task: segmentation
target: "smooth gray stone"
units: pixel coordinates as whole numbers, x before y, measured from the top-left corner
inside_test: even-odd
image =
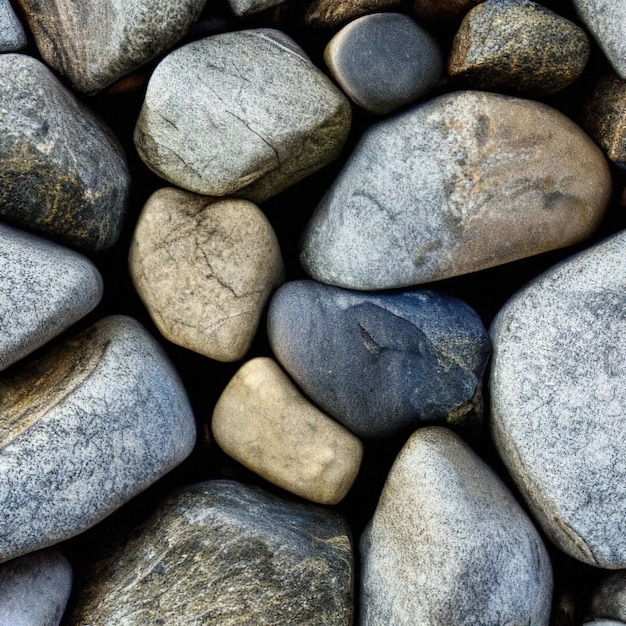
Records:
[[[0,52],[15,52],[25,47],[27,43],[26,35],[22,26],[11,6],[9,0],[0,0]]]
[[[0,217],[32,230],[41,232],[82,249],[101,250],[113,245],[118,239],[130,184],[130,176],[121,147],[107,128],[63,86],[46,66],[30,56],[18,54],[2,54],[0,58],[0,76],[10,76],[11,80],[0,80]]]
[[[346,98],[289,37],[276,30],[260,29],[221,34],[188,44],[167,56],[157,67],[151,78],[135,132],[135,144],[141,159],[157,174],[175,185],[200,194],[219,196],[237,194],[258,203],[267,199],[327,164],[338,155],[350,128],[351,108]]]
[[[603,579],[592,595],[590,612],[592,616],[599,618],[608,618],[618,620],[622,623],[626,622],[626,572],[615,572]]]
[[[361,541],[362,568],[361,587],[361,626],[441,626],[512,625],[547,626],[550,618],[552,586],[552,575],[549,557],[535,528],[514,498],[491,469],[457,436],[444,428],[428,427],[416,431],[399,454],[389,474],[373,518]]]
[[[34,552],[0,565],[0,626],[59,626],[72,588],[72,568],[66,558],[58,551],[50,549]]]
[[[101,275],[97,269],[86,257],[51,242],[0,223],[0,370],[5,369],[20,359],[46,343],[95,308],[102,296],[103,288]]]
[[[0,380],[0,554],[1,562],[72,537],[97,523],[181,462],[191,451],[195,442],[195,422],[185,391],[176,373],[158,344],[135,320],[120,315],[103,319],[79,335],[33,360],[27,361]]]
[[[353,622],[352,589],[352,547],[349,529],[341,517],[329,510],[286,501],[255,488],[230,481],[209,481],[186,488],[164,501],[128,541],[88,571],[73,614],[73,623],[94,626],[164,624],[175,626],[237,626],[243,624],[259,626],[351,626]]]
[[[551,269],[525,287],[507,303],[498,315],[491,329],[493,352],[491,379],[492,431],[499,452],[538,521],[550,539],[569,555],[591,565],[613,569],[626,567],[626,461],[624,454],[626,439],[626,230]]]

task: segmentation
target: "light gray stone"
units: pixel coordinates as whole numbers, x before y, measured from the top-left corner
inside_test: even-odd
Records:
[[[235,194],[260,203],[322,167],[337,156],[349,131],[351,112],[348,101],[326,76],[311,63],[300,48],[284,34],[268,28],[216,35],[186,45],[167,56],[156,69],[151,78],[135,132],[135,144],[142,159],[158,175],[176,185],[197,193],[219,196]]]
[[[623,626],[625,622],[609,619],[593,619],[595,620],[585,622],[583,626]]]
[[[228,4],[235,15],[242,17],[256,13],[276,6],[282,4],[285,0],[228,0]]]
[[[569,118],[541,103],[488,93],[467,91],[447,94],[368,128],[339,176],[318,207],[305,232],[301,260],[306,271],[317,280],[346,288],[363,289],[394,288],[442,279],[491,267],[577,242],[589,235],[600,221],[610,197],[611,179],[606,161],[598,147]]]
[[[492,325],[493,358],[491,378],[492,432],[499,452],[538,521],[550,539],[571,556],[591,565],[613,569],[626,567],[626,460],[623,453],[626,441],[626,232],[622,232],[553,268],[524,288],[505,305]]]
[[[72,588],[72,569],[68,561],[60,552],[50,549],[29,554],[0,565],[0,626],[59,626]]]
[[[199,15],[207,0],[91,0],[87,2],[76,2],[72,0],[18,0],[24,12],[40,52],[46,63],[68,78],[77,91],[92,93],[102,89],[117,79],[169,49],[181,38]]]
[[[5,369],[20,359],[43,345],[92,310],[99,302],[102,296],[102,279],[98,270],[87,258],[75,252],[43,239],[0,223],[0,370]]]
[[[27,43],[26,35],[23,28],[12,7],[9,0],[0,0],[0,52],[12,52],[17,51],[25,47]]]
[[[535,528],[514,498],[491,469],[457,436],[448,430],[436,427],[428,427],[416,431],[403,448],[390,471],[373,518],[361,541],[362,567],[361,592],[361,626],[440,626],[444,625],[473,626],[480,624],[547,626],[551,608],[552,576],[549,558]]]
[[[0,562],[68,539],[94,525],[178,464],[191,452],[195,441],[195,423],[187,397],[179,379],[160,347],[138,322],[128,317],[114,316],[100,321],[82,333],[35,359],[26,362],[0,381]]]

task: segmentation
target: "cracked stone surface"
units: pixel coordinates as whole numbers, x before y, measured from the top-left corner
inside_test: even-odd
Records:
[[[282,286],[272,299],[268,315],[268,335],[271,347],[278,360],[303,391],[321,408],[360,437],[381,438],[427,423],[446,422],[457,425],[473,420],[478,421],[482,415],[481,380],[490,352],[489,338],[478,315],[466,303],[441,293],[427,290],[375,295],[345,290],[310,281],[293,281]]]
[[[103,287],[101,275],[95,266],[85,257],[71,250],[4,224],[0,224],[0,370],[5,369],[44,344],[95,308],[102,296]]]
[[[605,577],[600,583],[592,595],[590,613],[593,617],[600,618],[607,618],[619,620],[619,624],[626,623],[626,572],[615,572]]]
[[[0,59],[0,76],[11,76],[11,80],[0,83],[0,209],[0,215],[3,219],[42,233],[79,248],[89,250],[101,250],[112,246],[118,239],[126,206],[130,177],[121,147],[107,128],[63,86],[47,67],[32,57],[19,54],[1,54]]]
[[[25,362],[0,379],[0,510],[0,562],[49,546],[74,536],[97,523],[181,462],[191,451],[195,442],[195,421],[183,386],[161,348],[139,323],[129,317],[116,316],[105,318],[77,336],[33,359]]]
[[[243,358],[254,338],[265,303],[272,290],[283,281],[284,271],[279,245],[271,225],[258,207],[246,200],[208,198],[173,188],[165,188],[154,193],[147,202],[138,221],[131,246],[129,266],[134,285],[159,330],[168,340],[216,360],[232,361]]]
[[[347,288],[360,289],[397,288],[465,274],[572,244],[590,235],[601,220],[611,195],[611,180],[607,164],[599,148],[568,117],[541,103],[489,93],[468,91],[446,94],[368,128],[331,188],[317,208],[304,234],[301,261],[305,270],[316,280]]]
[[[344,520],[332,511],[288,501],[233,481],[209,481],[186,488],[162,502],[152,516],[116,551],[96,564],[87,574],[70,623],[94,626],[164,624],[176,626],[235,626],[243,624],[262,626],[352,626],[353,553],[349,527]]]
[[[389,474],[372,520],[361,539],[360,550],[362,557],[360,626],[440,626],[444,624],[471,626],[482,624],[547,626],[550,618],[552,587],[552,573],[549,557],[535,528],[518,503],[493,471],[457,436],[444,428],[428,427],[416,431],[401,450]]]
[[[623,301],[626,288],[626,231],[617,235],[558,265],[530,283],[508,302],[496,317],[491,332],[494,351],[491,376],[492,432],[499,452],[537,520],[553,543],[571,556],[588,564],[609,569],[626,568],[626,460],[623,453],[626,443],[626,311]]]
[[[149,168],[166,180],[189,191],[212,196],[236,195],[258,202],[262,202],[329,163],[338,155],[350,128],[351,110],[347,99],[288,36],[271,28],[221,34],[188,44],[169,54],[157,67],[150,80],[145,99],[135,131],[135,143],[139,154]]]
[[[59,626],[72,588],[72,568],[67,559],[57,550],[49,549],[31,553],[0,565],[0,623],[4,626]]]
[[[87,2],[76,2],[72,0],[17,0],[24,12],[38,48],[46,63],[68,78],[76,90],[89,93],[99,91],[122,76],[173,47],[199,15],[207,0],[91,0]]]
[[[267,480],[291,492],[320,504],[336,504],[342,500],[352,485],[359,471],[363,452],[362,444],[353,434],[311,404],[297,389],[276,363],[271,358],[259,357],[248,362],[238,370],[221,395],[213,412],[212,431],[218,445],[229,455]]]
[[[0,52],[15,52],[25,47],[27,43],[27,39],[24,30],[11,5],[9,0],[0,0]]]

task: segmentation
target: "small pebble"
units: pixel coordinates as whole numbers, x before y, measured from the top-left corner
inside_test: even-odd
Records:
[[[23,28],[13,9],[9,0],[0,0],[0,52],[15,52],[20,50],[27,45],[27,39]]]

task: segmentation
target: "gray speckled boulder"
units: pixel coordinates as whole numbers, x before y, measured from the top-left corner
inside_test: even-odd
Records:
[[[0,76],[10,76],[12,80],[0,81],[0,188],[0,217],[28,228],[45,233],[77,247],[92,250],[101,250],[114,244],[118,238],[130,184],[130,177],[122,150],[107,128],[62,85],[47,67],[32,57],[18,54],[2,54],[0,58]]]
[[[268,316],[268,334],[271,347],[279,361],[300,387],[316,404],[358,435],[366,438],[387,436],[406,428],[437,421],[461,422],[481,410],[481,378],[490,352],[487,334],[478,315],[465,303],[443,294],[427,290],[380,295],[360,293],[327,286],[313,281],[290,282],[279,289],[272,300]]]
[[[0,626],[59,626],[72,588],[72,569],[66,558],[56,550],[45,550],[29,554],[0,565]]]
[[[53,243],[0,223],[0,370],[5,369],[59,334],[93,309],[100,301],[102,294],[102,279],[98,270],[86,257]]]
[[[67,539],[94,525],[178,464],[190,453],[195,441],[194,418],[181,382],[159,346],[134,319],[117,316],[104,319],[77,336],[34,360],[27,361],[0,382],[0,562]]]
[[[444,625],[473,626],[480,624],[548,626],[551,605],[552,577],[550,561],[537,531],[514,498],[491,469],[481,461],[461,439],[445,429],[429,427],[417,431],[409,440],[397,458],[389,474],[374,516],[361,541],[362,567],[361,590],[361,626],[440,626]]]
[[[74,88],[80,91],[91,93],[102,89],[120,77],[171,48],[186,32],[188,28],[198,16],[207,0],[90,0],[86,2],[76,2],[72,0],[19,0],[40,52],[46,63],[69,78]]]
[[[626,443],[626,231],[555,267],[525,287],[505,305],[494,322],[491,332],[494,352],[491,377],[492,431],[498,450],[538,521],[552,541],[571,556],[591,565],[613,569],[626,567],[626,462],[623,453]]]
[[[158,175],[176,185],[197,193],[219,196],[235,194],[260,203],[322,167],[337,156],[349,131],[351,115],[349,102],[322,72],[318,70],[290,38],[276,30],[260,29],[222,34],[191,43],[168,55],[157,67],[151,78],[135,132],[135,144],[142,159]]]
[[[176,626],[233,626],[244,624],[259,626],[349,626],[353,623],[352,590],[352,547],[347,524],[333,512],[285,501],[260,490],[229,481],[210,481],[184,489],[162,503],[151,517],[127,543],[87,573],[86,583],[78,597],[72,623],[94,626],[164,624]]]
[[[11,6],[9,0],[0,0],[0,52],[13,52],[21,49],[25,47],[27,43],[26,35],[22,26]]]
[[[592,596],[590,614],[597,618],[607,618],[619,620],[619,623],[626,623],[626,572],[616,572],[606,577],[595,590]]]
[[[306,271],[316,280],[353,289],[393,288],[437,280],[483,269],[574,243],[590,235],[602,217],[610,196],[611,180],[606,162],[599,148],[569,118],[541,103],[488,93],[467,91],[447,94],[368,128],[339,176],[318,207],[305,232],[301,260]]]

